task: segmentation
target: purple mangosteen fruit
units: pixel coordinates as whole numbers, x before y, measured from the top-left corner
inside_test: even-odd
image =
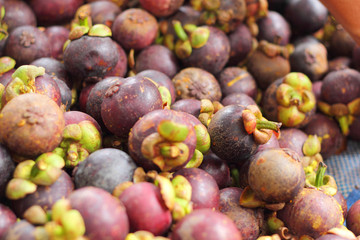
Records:
[[[57,104],[45,95],[34,93],[26,93],[18,96],[6,104],[1,111],[0,120],[0,142],[6,146],[11,151],[19,155],[31,157],[36,156],[42,153],[54,150],[61,143],[65,122],[63,113]]]
[[[135,63],[135,71],[138,73],[142,71],[150,69],[159,71],[165,74],[171,78],[175,76],[179,70],[179,64],[175,54],[166,47],[162,45],[154,44],[156,45],[151,45],[141,50],[141,52],[137,55]],[[161,59],[161,61],[158,60]]]
[[[242,240],[241,235],[234,222],[228,217],[224,214],[210,209],[197,209],[183,218],[182,220],[175,224],[174,228],[170,236],[171,240],[185,240],[191,238],[195,240],[216,240],[220,239],[235,240]]]
[[[304,188],[292,201],[287,203],[283,209],[277,212],[277,216],[282,220],[289,229],[292,232],[297,236],[307,235],[313,238],[318,238],[332,228],[341,226],[344,221],[342,210],[337,201],[332,197],[316,189],[308,188]]]
[[[134,172],[136,167],[136,164],[126,152],[117,149],[109,148],[103,148],[105,149],[100,149],[92,153],[82,162],[75,169],[73,173],[75,186],[78,189],[87,186],[92,186],[104,189],[110,193],[112,193],[115,187],[120,184],[127,181],[132,181]]]
[[[126,76],[128,65],[128,59],[124,50],[120,45],[116,43],[117,50],[119,57],[118,61],[114,68],[105,75],[105,77],[113,76],[124,77]]]
[[[4,1],[3,5],[5,9],[5,15],[3,19],[3,20],[7,26],[7,30],[9,33],[17,27],[21,26],[28,25],[35,27],[37,26],[37,22],[35,14],[31,7],[26,3],[26,2],[18,0],[13,0],[15,1]]]
[[[90,121],[96,128],[101,134],[102,130],[100,126],[96,120],[94,118],[84,112],[73,110],[70,111],[64,112],[65,126],[72,124],[77,124],[83,121]]]
[[[258,238],[261,232],[264,219],[264,211],[260,208],[255,209],[247,208],[243,207],[239,205],[239,201],[241,194],[243,190],[237,187],[228,187],[220,190],[220,204],[219,211],[225,214],[234,221],[243,239],[254,240]]]
[[[340,56],[328,61],[328,71],[330,72],[344,69],[349,68],[351,67],[352,61],[351,63],[351,58],[345,56]]]
[[[186,112],[196,117],[197,117],[200,115],[201,105],[201,100],[191,98],[187,98],[185,99],[181,99],[177,100],[174,104],[171,105],[171,109],[177,111],[181,111]]]
[[[335,30],[332,34],[330,39],[329,48],[329,55],[334,56],[332,57],[338,56],[351,57],[354,49],[356,47],[356,43],[355,41],[347,31],[339,24],[335,26]]]
[[[269,120],[282,122],[285,127],[292,127],[299,128],[305,126],[310,121],[312,116],[315,114],[316,106],[316,100],[312,90],[312,83],[307,76],[299,72],[292,72],[279,79],[278,79],[269,86],[264,93],[261,104],[262,109],[264,114]]]
[[[15,168],[15,163],[12,159],[9,151],[1,144],[0,145],[0,200],[4,199],[6,186],[9,181],[12,177],[13,172]]]
[[[303,146],[305,142],[308,138],[307,134],[301,130],[296,128],[288,128],[281,130],[281,134],[278,140],[280,148],[289,148],[295,151],[300,157],[304,156],[303,150]]]
[[[40,30],[34,26],[28,25],[23,25],[25,26],[20,26],[14,29],[9,35],[4,48],[4,54],[15,59],[17,66],[28,64],[39,58],[51,56],[51,45],[48,38],[45,33]]]
[[[84,0],[51,0],[44,2],[40,0],[29,0],[29,3],[35,14],[37,19],[38,23],[42,25],[50,25],[63,24],[67,22],[73,18],[75,14],[77,9],[84,3]]]
[[[264,40],[265,40],[271,43],[282,45],[284,46],[290,42],[291,32],[290,25],[284,17],[279,13],[275,11],[268,11],[268,12],[267,16],[258,20],[257,24],[259,29],[259,33],[257,37],[259,41]]]
[[[360,235],[360,231],[359,214],[359,210],[360,202],[358,199],[350,208],[347,215],[346,220],[346,227],[353,232],[356,236]]]
[[[146,78],[141,76],[136,76],[132,77],[129,77],[115,83],[106,90],[101,106],[101,117],[107,129],[112,133],[121,138],[127,139],[131,128],[132,128],[136,121],[147,113],[159,109],[163,109],[163,104],[162,97],[157,87],[153,82]]]
[[[136,8],[129,8],[119,14],[115,19],[112,26],[113,36],[114,40],[116,41],[126,50],[134,49],[135,51],[140,50],[152,44],[157,36],[158,30],[158,26],[156,18],[144,9]]]
[[[30,223],[26,220],[20,220],[9,227],[8,229],[4,234],[2,239],[7,240],[35,240],[37,239],[35,233],[35,226]]]
[[[220,101],[221,97],[222,97],[221,88],[219,83],[214,76],[214,75],[204,69],[192,67],[182,69],[178,74],[176,74],[172,80],[174,84],[176,92],[177,98],[178,99],[194,98],[199,100],[204,99],[208,99],[211,101]]]
[[[101,1],[97,1],[91,2],[87,4],[82,5],[77,11],[86,11],[91,17],[93,25],[94,24],[104,24],[111,28],[112,25],[116,17],[121,13],[121,9],[115,2],[109,1],[99,0]]]
[[[239,67],[228,67],[223,69],[220,73],[218,77],[218,81],[220,82],[221,89],[223,97],[225,97],[233,93],[244,93],[248,95],[254,99],[256,99],[257,95],[257,85],[255,80],[250,73],[246,70]]]
[[[90,240],[111,238],[109,239],[124,239],[129,232],[129,222],[125,207],[122,202],[103,189],[89,186],[74,190],[68,197],[72,209],[79,211],[84,221],[86,231],[84,235]]]
[[[243,162],[250,157],[256,152],[259,145],[267,142],[271,137],[273,131],[278,132],[281,125],[280,123],[270,122],[263,117],[258,107],[254,105],[250,105],[246,107],[241,105],[229,105],[216,112],[212,118],[208,127],[208,131],[211,139],[211,148],[212,152],[229,163],[234,162],[240,163]]]
[[[151,170],[174,171],[183,167],[190,161],[194,154],[197,142],[195,129],[184,114],[176,111],[163,109],[165,110],[155,110],[148,113],[141,118],[133,125],[129,135],[128,143],[130,156],[132,157],[138,166],[143,167],[146,171]]]
[[[247,24],[239,24],[235,29],[234,31],[228,34],[229,39],[231,48],[230,53],[230,57],[228,63],[229,66],[233,66],[237,65],[245,60],[253,49],[253,39],[250,31],[246,25]]]
[[[52,25],[54,26],[50,26],[46,27],[44,32],[47,36],[49,40],[51,47],[51,57],[58,60],[62,60],[63,58],[63,47],[66,41],[68,40],[70,31],[66,27],[57,25]]]
[[[202,209],[207,208],[215,210],[218,210],[220,201],[220,192],[217,183],[213,177],[208,173],[204,170],[199,168],[184,168],[179,170],[174,173],[174,177],[178,175],[182,175],[188,180],[191,185],[192,189],[191,200],[193,204],[193,209]]]
[[[252,105],[256,105],[256,103],[254,99],[248,95],[244,93],[232,93],[223,98],[221,102],[222,105],[227,106],[233,104],[241,105],[245,106]]]
[[[141,7],[153,14],[154,16],[159,17],[166,17],[171,15],[177,11],[183,4],[185,0],[169,0],[171,1],[165,0],[161,1],[155,0],[139,0]]]
[[[147,182],[140,182],[134,184],[123,191],[119,197],[119,198],[126,208],[126,212],[129,219],[130,226],[130,230],[133,232],[141,230],[149,231],[155,235],[162,235],[169,229],[172,222],[172,218],[170,210],[166,206],[161,194],[160,188],[151,183]]]
[[[264,90],[273,82],[277,79],[284,76],[290,72],[289,54],[289,50],[287,47],[269,43],[263,39],[259,44],[257,48],[250,56],[248,60],[246,65],[247,69],[254,78],[257,84],[260,88]]]
[[[10,230],[11,226],[15,224],[17,219],[17,218],[13,211],[7,206],[1,203],[0,204],[0,237],[2,240],[8,230],[9,228]]]
[[[205,155],[203,160],[199,168],[204,170],[208,173],[214,178],[218,185],[219,189],[221,189],[225,188],[229,186],[231,182],[230,171],[230,169],[226,161],[221,159],[214,154],[213,153],[209,153]]]

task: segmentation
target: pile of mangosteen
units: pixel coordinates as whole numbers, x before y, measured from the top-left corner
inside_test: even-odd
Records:
[[[360,200],[348,211],[345,196],[339,191],[335,178],[327,173],[327,158],[346,151],[347,141],[360,141],[360,48],[345,30],[318,0],[172,0],[0,0],[0,240],[55,240],[113,239],[128,240],[237,240],[320,239],[353,240],[360,235]]]

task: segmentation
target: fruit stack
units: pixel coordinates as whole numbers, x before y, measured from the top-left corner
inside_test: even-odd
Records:
[[[346,196],[328,167],[332,157],[346,154],[347,144],[357,147],[360,137],[360,48],[341,25],[318,0],[106,0],[0,0],[0,239],[34,239],[77,240],[90,239],[163,240],[354,239],[360,234],[360,200],[348,211]]]

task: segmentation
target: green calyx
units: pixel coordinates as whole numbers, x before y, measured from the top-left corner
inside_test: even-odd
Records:
[[[6,197],[9,199],[13,200],[17,200],[23,198],[27,195],[35,192],[37,188],[37,185],[30,181],[25,179],[17,178],[12,178],[8,183],[6,189]]]
[[[223,108],[223,106],[220,102],[216,101],[211,102],[209,99],[202,99],[201,102],[200,109],[200,113],[198,117],[198,118],[200,121],[204,126],[208,126],[210,123],[212,117],[216,112],[222,108]]]
[[[177,142],[181,142],[185,140],[189,132],[188,127],[186,125],[174,122],[170,120],[164,120],[159,123],[159,124],[157,129],[160,135],[164,138],[169,141]]]
[[[162,99],[163,105],[163,109],[170,109],[171,104],[172,100],[171,94],[168,88],[164,86],[161,86],[156,82],[150,78],[146,77],[145,78],[154,84],[158,89]]]
[[[318,135],[309,135],[302,148],[303,152],[305,156],[313,156],[319,153],[320,153],[321,149],[321,140],[316,136]]]
[[[13,58],[6,56],[0,58],[0,74],[3,74],[11,70],[12,68],[13,70],[16,64],[16,62]]]
[[[21,94],[33,92],[35,92],[36,88],[35,85],[35,81],[36,77],[41,76],[45,74],[45,68],[41,67],[37,67],[32,65],[21,65],[12,75],[12,79],[11,81],[6,88],[4,93],[6,102]]]
[[[306,175],[306,186],[316,188],[331,196],[335,195],[337,192],[337,185],[335,180],[332,176],[328,175],[325,175],[325,174],[327,167],[324,162],[320,162],[318,165],[317,171]]]
[[[209,38],[210,34],[210,30],[206,27],[198,27],[190,33],[190,41],[192,48],[200,48],[204,46],[207,42]]]
[[[192,157],[186,165],[185,168],[196,168],[200,166],[203,160],[203,154],[198,150],[196,148]]]
[[[5,7],[3,6],[1,6],[0,13],[0,41],[7,38],[8,36],[8,26],[5,22],[4,20],[5,14]]]
[[[203,8],[207,10],[208,11],[215,11],[219,9],[221,5],[221,1],[219,0],[203,0],[202,3]]]
[[[92,122],[86,120],[76,124],[70,124],[66,126],[63,132],[63,139],[58,148],[52,151],[65,159],[65,166],[71,168],[77,166],[79,162],[83,161],[89,154],[101,148],[102,143],[101,134]]]
[[[197,142],[196,143],[196,149],[202,153],[204,154],[207,153],[210,148],[211,144],[210,136],[208,132],[206,127],[203,125],[202,125],[199,124],[194,126],[195,131],[196,135]]]
[[[278,218],[274,216],[270,216],[266,221],[267,225],[269,231],[274,234],[279,232],[280,229],[284,227],[285,227],[285,225],[283,221],[282,221]]]
[[[89,36],[104,37],[111,37],[112,35],[111,29],[107,26],[103,24],[95,24],[97,25],[93,25],[89,30],[88,34]]]
[[[281,123],[269,121],[265,118],[262,115],[258,107],[254,105],[249,105],[242,113],[242,118],[245,130],[248,134],[253,134],[254,138],[255,141],[259,144],[264,144],[271,138],[273,131],[277,134],[279,133],[281,125]]]
[[[32,224],[37,225],[41,225],[45,224],[48,220],[48,216],[46,212],[41,206],[37,205],[33,205],[25,211],[23,215],[26,220]]]
[[[1,100],[4,93],[5,87],[4,85],[0,83],[0,111],[2,108],[2,100]]]
[[[305,118],[305,113],[312,111],[316,106],[316,100],[314,95],[312,91],[312,84],[309,78],[305,75],[301,73],[293,72],[288,74],[284,78],[283,83],[279,85],[276,91],[276,98],[278,105],[278,118],[285,126],[290,127],[295,127],[299,125]],[[291,115],[294,114],[294,116]]]
[[[282,209],[285,205],[285,203],[268,203],[264,201],[257,197],[254,191],[248,186],[246,187],[245,187],[240,196],[239,201],[240,206],[247,208],[256,208],[260,207],[268,209],[272,211],[277,211]]]

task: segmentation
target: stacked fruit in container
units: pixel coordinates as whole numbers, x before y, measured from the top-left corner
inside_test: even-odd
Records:
[[[0,239],[170,239],[175,240],[304,239],[355,239],[360,233],[359,204],[349,210],[333,176],[326,174],[326,160],[331,156],[345,152],[347,141],[360,141],[360,74],[359,47],[318,0],[179,0],[175,1],[137,0],[1,0],[0,44]]]

